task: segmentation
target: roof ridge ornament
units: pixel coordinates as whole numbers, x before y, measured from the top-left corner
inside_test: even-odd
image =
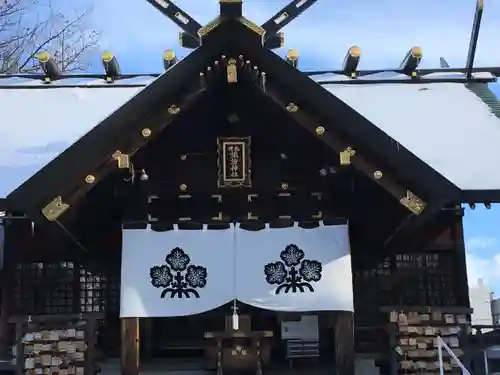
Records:
[[[289,4],[284,7],[264,23],[260,26],[265,30],[264,42],[268,42],[273,39],[282,44],[283,35],[278,39],[280,30],[282,29],[291,22],[298,17],[319,0],[292,0]],[[266,46],[271,49],[283,47],[278,45],[265,43]]]
[[[194,44],[197,39],[198,42],[197,48],[200,45],[198,32],[203,27],[197,21],[186,12],[169,0],[146,0],[153,6],[183,30],[183,34],[185,34],[191,38],[191,42]]]
[[[482,17],[484,6],[483,0],[477,0],[475,14],[471,32],[470,37],[469,47],[468,54],[466,62],[466,75],[468,79],[472,79],[473,68],[475,57],[478,40]]]
[[[261,36],[263,44],[266,48],[273,49],[284,47],[284,35],[280,30],[299,16],[307,9],[319,0],[293,0],[260,26],[257,25],[243,16],[242,11],[243,0],[219,0],[220,8],[220,13],[218,17],[204,26],[200,24],[186,12],[169,0],[146,0],[183,30],[179,35],[179,40],[181,47],[192,49],[198,48],[201,44],[201,39],[220,24],[221,19],[236,18],[244,25]]]
[[[241,0],[219,0],[220,8],[220,17],[225,18],[237,18],[242,16],[242,5],[243,1]]]

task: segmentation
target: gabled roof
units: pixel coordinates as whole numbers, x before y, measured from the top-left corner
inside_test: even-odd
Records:
[[[0,197],[5,197],[66,149],[87,133],[109,115],[120,107],[142,89],[133,87],[120,89],[106,88],[95,88],[91,89],[77,88],[25,89],[21,88],[0,90],[1,135],[0,140]]]
[[[186,58],[144,88],[118,88],[14,90],[10,89],[3,93],[6,97],[17,91],[18,100],[31,91],[43,106],[43,97],[53,90],[53,100],[58,90],[69,96],[88,95],[88,109],[70,107],[82,102],[77,99],[66,99],[69,112],[78,113],[67,118],[53,114],[62,111],[60,102],[47,102],[47,118],[58,118],[46,126],[53,131],[61,127],[63,136],[59,137],[53,134],[59,152],[73,140],[83,135],[80,139],[10,194],[8,198],[14,206],[32,216],[40,212],[41,208],[76,182],[83,183],[85,176],[107,161],[115,150],[125,150],[131,146],[131,138],[138,137],[145,122],[153,111],[159,111],[176,102],[188,85],[199,78],[199,74],[220,55],[224,47],[230,44],[262,69],[285,90],[329,120],[327,131],[337,132],[386,162],[405,181],[439,202],[458,202],[462,190],[500,189],[495,180],[487,178],[485,169],[464,172],[473,173],[476,179],[489,181],[486,185],[475,184],[463,177],[451,163],[455,143],[477,146],[477,138],[469,134],[472,124],[463,119],[471,119],[469,112],[458,119],[449,115],[450,110],[471,102],[473,115],[487,122],[478,128],[496,134],[488,107],[461,84],[355,85],[320,85],[305,74],[297,70],[272,52],[262,47],[251,30],[238,23],[229,23],[222,24],[209,35],[210,39]],[[51,158],[42,158],[36,164],[31,157],[25,173],[29,175]],[[21,148],[13,143],[21,139],[20,132],[11,132],[13,156]],[[35,118],[22,117],[28,122],[18,127],[39,129]],[[459,121],[457,140],[449,132],[454,129],[451,122]],[[43,144],[54,144],[48,135],[43,135]],[[9,186],[5,185],[4,191],[21,182],[19,178]],[[100,95],[109,95],[104,106]],[[75,122],[79,125],[73,129],[66,128]],[[458,163],[465,160],[463,149]],[[28,146],[41,146],[33,140]],[[87,111],[92,112],[92,118],[84,116]],[[435,146],[432,150],[426,150],[425,145]],[[126,102],[119,109],[120,102]]]
[[[383,131],[461,189],[469,193],[466,199],[471,199],[470,192],[479,198],[483,191],[500,189],[500,174],[494,173],[496,161],[500,159],[500,148],[495,146],[500,140],[500,120],[493,111],[497,102],[487,104],[477,95],[460,83],[398,84],[372,84],[368,85],[334,84],[323,84],[322,86],[368,119]],[[4,79],[0,81],[5,89],[0,89],[0,102],[1,112],[7,115],[2,131],[0,159],[0,197],[6,196],[96,125],[155,79],[149,75],[135,78],[120,80],[118,85],[103,84],[101,80],[89,79],[65,79],[57,82],[57,89],[32,79]],[[461,150],[480,150],[484,148],[489,156],[478,163],[473,151],[465,153]],[[347,79],[339,75],[325,75],[320,77],[314,77],[317,82]],[[476,83],[474,92],[480,89],[490,92],[485,83]],[[400,79],[400,74],[384,75],[383,79]],[[23,102],[24,111],[11,111]],[[391,111],[381,110],[389,105]],[[28,110],[35,107],[36,111]]]
[[[57,196],[67,193],[68,189],[74,188],[76,183],[80,184],[85,177],[111,161],[112,155],[118,149],[128,153],[130,148],[141,136],[141,130],[151,118],[151,113],[166,112],[168,106],[178,103],[179,97],[185,97],[183,91],[194,82],[199,85],[199,73],[219,57],[222,47],[230,41],[231,35],[225,34],[219,30],[213,30],[214,37],[210,44],[211,48],[200,48],[168,70],[142,90],[135,89],[135,93],[140,92],[140,95],[135,95],[128,89],[119,89],[123,94],[121,106],[112,108],[100,107],[103,111],[107,110],[112,111],[103,118],[87,125],[87,133],[83,132],[82,136],[19,187],[9,194],[7,198],[12,207],[27,214],[33,218],[40,216],[40,210]],[[47,122],[61,110],[56,102],[51,108],[58,108],[48,117]],[[66,126],[71,123],[72,118],[81,114],[79,110],[66,121]],[[34,123],[23,124],[29,129],[35,127]],[[89,92],[95,89],[81,89],[81,93]],[[111,96],[112,89],[103,89]],[[28,92],[31,90],[21,90],[19,94]],[[10,95],[13,90],[8,90],[5,94]],[[44,93],[52,89],[43,89]]]
[[[482,100],[462,84],[452,83],[436,83],[432,84],[396,84],[351,86],[327,85],[322,86],[327,90],[364,116],[380,129],[462,190],[468,192],[500,189],[500,173],[496,172],[500,161],[500,120]]]

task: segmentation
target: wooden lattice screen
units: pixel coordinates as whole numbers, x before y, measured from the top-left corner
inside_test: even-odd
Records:
[[[370,260],[362,259],[370,255],[357,256],[353,251],[353,271],[356,311],[365,311],[370,310],[373,315],[377,310],[378,306],[457,306],[459,300],[457,280],[457,257],[455,251],[436,251],[388,256],[382,261],[377,263],[375,267],[370,267]]]
[[[58,262],[26,262],[17,264],[14,277],[14,314],[61,314],[97,312],[110,313],[118,313],[119,305],[119,271],[107,270],[105,275],[99,272],[88,270],[96,268],[68,261],[60,261]]]

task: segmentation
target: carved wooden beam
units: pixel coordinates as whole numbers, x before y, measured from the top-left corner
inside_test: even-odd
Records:
[[[354,167],[362,172],[372,180],[381,186],[392,195],[405,207],[412,213],[419,216],[424,210],[426,206],[425,202],[408,189],[402,186],[391,176],[382,169],[375,166],[373,162],[369,161],[367,157],[332,132],[328,131],[327,124],[321,125],[318,118],[311,113],[307,108],[301,108],[298,104],[289,101],[274,87],[268,84],[265,91],[261,90],[275,101],[278,105],[285,109],[299,124],[326,144],[332,149],[340,155],[340,166],[346,166],[352,164]]]
[[[131,134],[127,149],[110,152],[110,158],[105,160],[93,170],[89,170],[87,175],[82,178],[81,185],[72,189],[72,193],[60,195],[55,197],[42,209],[42,213],[48,221],[59,222],[59,218],[74,204],[114,170],[119,169],[128,169],[133,177],[135,172],[130,163],[130,156],[134,154],[142,147],[162,131],[167,126],[176,120],[179,114],[194,103],[207,89],[198,87],[195,91],[190,93],[176,103],[167,104],[165,108],[162,112],[145,123],[139,134]]]
[[[434,202],[429,202],[424,212],[419,215],[413,214],[408,215],[402,222],[400,226],[388,237],[384,243],[384,253],[394,253],[402,250],[411,251],[423,247],[426,243],[440,234],[440,230],[444,230],[443,225],[437,217],[443,209],[446,202],[442,201]]]

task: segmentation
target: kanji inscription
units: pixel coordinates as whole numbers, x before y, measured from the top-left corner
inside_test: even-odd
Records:
[[[218,137],[218,187],[251,187],[251,168],[250,151],[251,137]]]

